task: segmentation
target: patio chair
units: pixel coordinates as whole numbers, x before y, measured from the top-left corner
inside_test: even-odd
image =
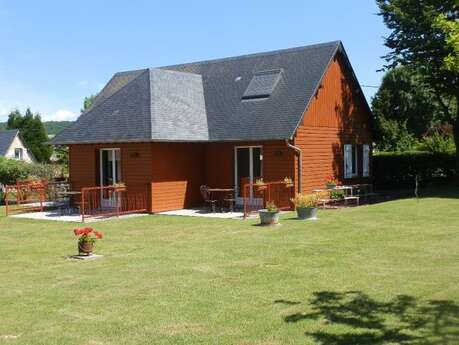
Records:
[[[234,204],[236,200],[235,199],[233,194],[229,194],[223,199],[225,203],[228,203],[228,206],[229,210],[231,213],[234,212]]]
[[[215,213],[216,211],[216,205],[218,201],[218,200],[211,199],[211,194],[208,189],[209,189],[209,187],[205,185],[201,185],[200,190],[200,191],[205,203],[208,204],[212,212]]]

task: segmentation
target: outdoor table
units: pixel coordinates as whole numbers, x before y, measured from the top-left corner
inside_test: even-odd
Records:
[[[224,196],[221,194],[226,193],[231,193],[233,198],[234,196],[235,189],[233,188],[208,188],[208,192],[211,194],[212,198],[213,198],[215,194],[220,194],[219,198],[218,199],[220,204],[220,208],[223,208],[221,204],[222,204],[222,200]]]
[[[61,207],[60,210],[62,216],[65,212],[66,210],[67,214],[72,214],[72,209],[70,201],[70,198],[76,196],[76,195],[80,195],[82,194],[81,191],[61,191],[56,194],[67,199],[67,201],[65,207]]]

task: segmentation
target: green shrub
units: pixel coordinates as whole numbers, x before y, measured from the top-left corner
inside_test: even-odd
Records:
[[[443,135],[435,131],[432,135],[424,137],[417,146],[417,150],[422,151],[426,151],[436,153],[450,153],[455,151],[455,144],[452,135]]]
[[[386,152],[376,153],[373,160],[374,166],[375,184],[377,188],[392,188],[414,186],[415,182],[415,175],[419,176],[421,183],[432,182],[451,179],[455,174],[455,152],[441,153],[415,151],[397,152]]]
[[[0,184],[15,184],[17,179],[24,179],[28,177],[30,173],[30,168],[31,164],[20,161],[13,160],[0,157]]]
[[[10,159],[5,159],[4,157],[0,157],[0,184],[15,184],[18,179],[25,179],[30,177],[50,180],[55,177],[59,176],[62,170],[62,167],[58,165],[36,163],[34,164],[24,162]]]

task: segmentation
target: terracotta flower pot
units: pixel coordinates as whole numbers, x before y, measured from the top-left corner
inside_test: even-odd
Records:
[[[89,255],[91,254],[93,250],[94,244],[90,242],[78,242],[78,251],[81,255],[81,253],[86,253],[84,254]]]

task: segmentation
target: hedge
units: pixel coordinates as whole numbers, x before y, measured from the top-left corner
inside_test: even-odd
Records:
[[[415,176],[418,175],[421,183],[430,183],[434,182],[447,181],[453,178],[455,174],[455,165],[456,159],[455,152],[447,153],[436,153],[420,151],[397,152],[386,152],[376,153],[373,158],[375,183],[376,188],[393,188],[414,186],[415,182]]]
[[[0,184],[15,184],[18,179],[25,179],[31,177],[41,178],[49,180],[59,175],[62,169],[59,165],[43,164],[36,164],[26,163],[22,161],[18,161],[10,159],[5,159],[4,157],[0,157]]]

